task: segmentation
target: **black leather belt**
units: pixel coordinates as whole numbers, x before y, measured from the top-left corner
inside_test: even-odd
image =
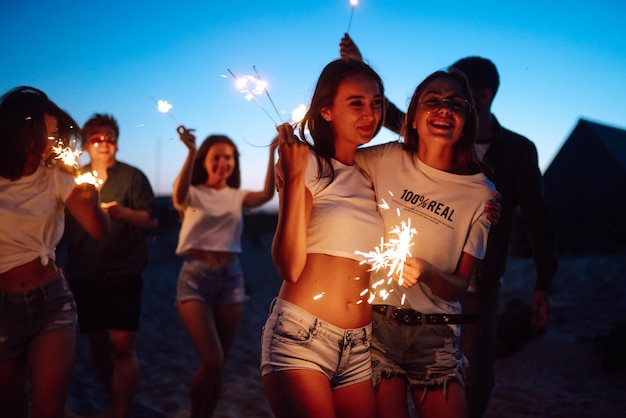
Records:
[[[424,314],[411,309],[398,308],[390,305],[372,305],[372,310],[381,314],[402,324],[409,325],[418,325],[427,324],[436,325],[445,324],[461,324],[477,322],[481,319],[478,314]]]

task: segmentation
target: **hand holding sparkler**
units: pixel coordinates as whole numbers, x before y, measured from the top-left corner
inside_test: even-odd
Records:
[[[281,175],[282,183],[287,184],[292,180],[299,178],[303,179],[308,165],[308,157],[309,149],[308,145],[301,141],[294,133],[293,127],[287,122],[277,126],[278,134],[278,147],[280,159],[277,163],[277,172],[280,171]]]
[[[194,152],[197,150],[196,139],[195,135],[193,133],[196,129],[187,129],[184,125],[180,125],[175,129],[179,135],[180,139],[187,147],[189,151]]]
[[[95,185],[91,183],[86,182],[82,183],[76,183],[71,194],[75,195],[76,199],[81,202],[82,205],[91,206],[99,206],[99,193]]]
[[[349,35],[347,32],[341,40],[340,45],[340,57],[343,59],[350,59],[348,58],[356,59],[362,61],[363,59],[359,49]]]
[[[425,260],[418,258],[409,258],[405,260],[403,267],[402,272],[396,272],[392,273],[392,277],[397,280],[399,284],[405,288],[409,288],[415,285],[420,281],[432,275],[433,270],[433,266]]]

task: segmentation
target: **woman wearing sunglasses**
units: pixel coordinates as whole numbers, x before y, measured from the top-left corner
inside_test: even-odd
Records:
[[[416,88],[409,106],[403,130],[404,143],[396,142],[363,149],[356,153],[356,163],[372,178],[386,232],[385,243],[397,237],[390,231],[404,222],[417,232],[402,269],[373,271],[371,278],[373,325],[371,353],[378,417],[409,417],[406,389],[408,383],[419,417],[467,417],[467,410],[463,385],[463,370],[467,363],[459,348],[459,324],[477,319],[462,314],[459,301],[467,291],[478,262],[484,256],[490,224],[486,205],[496,189],[483,173],[483,167],[474,153],[477,120],[467,82],[460,72],[437,71],[429,76]]]

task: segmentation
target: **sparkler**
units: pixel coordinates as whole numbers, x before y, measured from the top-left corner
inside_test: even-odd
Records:
[[[348,27],[346,33],[349,33],[351,26],[354,11],[358,3],[358,0],[350,0],[351,10],[351,12]]]
[[[55,159],[59,160],[69,167],[74,169],[78,168],[78,160],[83,151],[68,146],[64,146],[63,141],[59,140],[56,145],[53,146],[52,149],[55,154]]]
[[[93,170],[92,172],[86,172],[77,176],[76,176],[74,180],[76,184],[90,184],[98,188],[103,184],[103,180],[98,177],[97,171]]]
[[[402,221],[400,225],[393,226],[389,233],[397,238],[390,238],[388,242],[384,242],[383,238],[381,238],[381,244],[372,251],[367,253],[356,251],[355,253],[363,256],[367,259],[361,263],[371,263],[373,271],[377,271],[383,268],[388,268],[388,277],[396,273],[401,276],[406,258],[412,256],[410,249],[413,245],[412,239],[417,232],[414,228],[411,228],[411,221],[409,217],[408,221]]]
[[[298,124],[304,117],[307,111],[307,107],[303,104],[301,104],[291,112],[291,119],[294,124]]]
[[[381,243],[373,251],[367,252],[355,251],[356,254],[366,257],[360,264],[368,263],[372,266],[370,271],[378,271],[383,268],[387,268],[387,285],[391,282],[393,274],[397,274],[400,278],[398,281],[401,286],[402,282],[402,276],[406,259],[412,256],[410,249],[413,245],[413,238],[417,232],[411,225],[410,217],[407,221],[403,221],[390,229],[389,234],[395,237],[386,242],[381,237]],[[377,288],[386,281],[382,280],[372,284],[372,288]],[[383,299],[387,297],[389,292],[383,288],[380,294]]]
[[[69,141],[57,137],[51,137],[48,139],[55,142],[52,148],[55,160],[61,161],[66,167],[70,169],[74,175],[74,180],[76,184],[90,184],[98,188],[103,184],[103,180],[98,178],[98,174],[95,170],[91,172],[87,172],[77,175],[76,174],[79,167],[79,159],[83,151],[78,147],[79,143],[75,137],[70,137]],[[65,145],[67,141],[71,145]]]
[[[263,87],[262,88],[273,107],[278,116],[278,118],[281,122],[282,124],[282,119],[280,113],[276,107],[273,100],[272,99],[267,88],[268,84],[264,81],[262,81],[262,80],[259,73],[256,68],[256,66],[253,66],[253,69],[255,72],[259,81],[262,82],[259,84]]]
[[[254,101],[272,121],[276,127],[278,124],[267,111],[258,100],[254,95],[259,95],[266,91],[267,91],[267,83],[252,76],[246,75],[242,77],[237,77],[229,68],[228,71],[235,80],[240,92],[245,94],[246,101]],[[248,83],[252,83],[254,86],[252,90],[248,87]]]

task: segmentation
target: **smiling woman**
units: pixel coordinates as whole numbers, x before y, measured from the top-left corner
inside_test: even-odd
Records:
[[[211,417],[216,407],[221,391],[222,375],[228,355],[243,313],[244,303],[247,299],[239,257],[242,248],[243,220],[243,211],[255,208],[270,200],[274,194],[274,155],[276,147],[275,141],[270,145],[268,166],[263,190],[255,191],[241,189],[239,152],[234,142],[224,135],[209,135],[197,150],[194,130],[180,126],[176,129],[181,140],[189,152],[174,186],[173,203],[183,218],[175,254],[185,257],[179,276],[176,297],[176,304],[178,315],[194,346],[200,359],[200,365],[191,382],[191,417]]]

